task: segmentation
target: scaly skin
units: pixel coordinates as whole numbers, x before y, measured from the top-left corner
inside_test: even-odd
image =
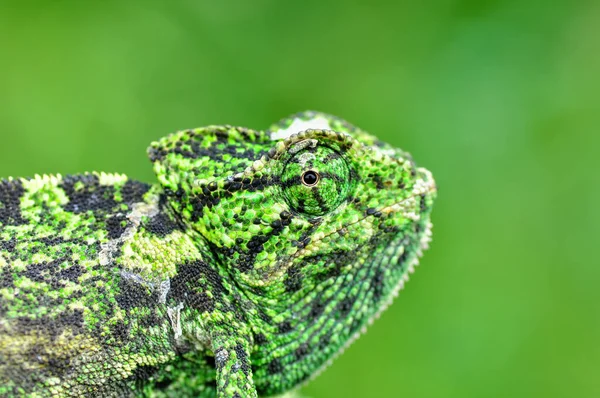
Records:
[[[406,280],[430,238],[430,213],[436,190],[430,172],[415,165],[410,156],[336,117],[307,111],[284,120],[264,132],[228,126],[214,126],[178,132],[152,144],[148,152],[160,183],[151,186],[116,174],[95,173],[61,177],[10,178],[0,182],[0,396],[51,396],[250,397],[276,395],[290,390],[317,373],[387,306]]]

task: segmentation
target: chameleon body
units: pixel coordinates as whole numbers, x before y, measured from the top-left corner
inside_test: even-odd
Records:
[[[229,126],[213,126],[177,132],[150,145],[148,152],[159,182],[151,186],[119,174],[91,173],[69,176],[47,175],[30,178],[8,178],[0,181],[0,396],[57,397],[65,396],[236,397],[272,396],[291,390],[313,376],[357,336],[383,310],[402,287],[430,238],[430,211],[437,191],[430,172],[415,165],[410,155],[333,116],[315,112],[306,112],[288,117],[264,132]]]

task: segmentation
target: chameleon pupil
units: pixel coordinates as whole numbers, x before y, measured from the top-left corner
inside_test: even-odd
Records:
[[[314,186],[318,183],[319,179],[319,177],[318,173],[312,170],[311,170],[304,172],[302,176],[302,180],[303,184],[310,187]]]

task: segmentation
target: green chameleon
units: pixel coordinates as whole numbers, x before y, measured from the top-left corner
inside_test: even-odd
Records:
[[[178,132],[150,145],[148,152],[159,182],[152,185],[132,180],[121,174],[91,173],[67,176],[51,175],[0,180],[0,396],[55,397],[63,396],[234,397],[270,396],[290,391],[319,372],[375,319],[402,287],[431,237],[430,211],[437,191],[430,171],[417,167],[410,155],[333,116],[315,112],[305,112],[288,117],[264,132],[229,126],[212,126]]]

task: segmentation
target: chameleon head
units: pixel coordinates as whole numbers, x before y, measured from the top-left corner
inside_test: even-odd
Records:
[[[283,120],[265,132],[223,126],[180,132],[153,145],[150,150],[159,179],[170,195],[173,208],[210,248],[221,271],[228,275],[251,305],[246,307],[257,338],[269,336],[253,358],[255,380],[263,393],[277,392],[271,386],[292,386],[306,378],[353,339],[361,329],[383,309],[403,284],[430,238],[430,213],[436,193],[435,183],[430,172],[415,165],[410,155],[335,117],[315,112],[305,112]],[[295,365],[296,372],[281,372],[290,366]]]

